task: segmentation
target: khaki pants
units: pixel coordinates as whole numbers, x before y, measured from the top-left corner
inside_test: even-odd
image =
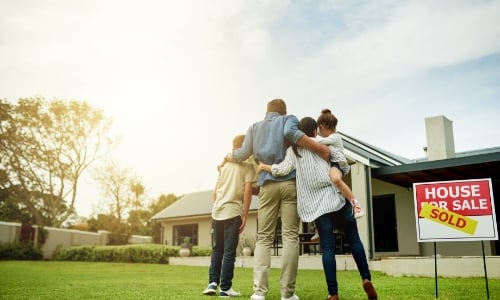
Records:
[[[295,292],[296,277],[297,273],[299,254],[299,243],[298,234],[300,222],[297,211],[297,201],[295,180],[282,181],[284,182],[270,181],[266,182],[260,189],[259,198],[258,221],[258,230],[256,246],[254,256],[254,294],[265,296],[269,288],[269,273],[271,262],[271,254],[277,220],[281,215],[283,248],[281,262],[281,272],[280,276],[281,296],[287,298],[292,296]]]

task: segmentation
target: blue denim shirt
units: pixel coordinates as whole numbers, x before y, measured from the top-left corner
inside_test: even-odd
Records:
[[[239,162],[248,159],[252,154],[256,160],[270,165],[280,163],[284,158],[286,154],[286,150],[291,143],[295,143],[305,134],[298,127],[298,120],[296,116],[292,115],[281,115],[275,112],[268,112],[264,120],[254,123],[247,131],[242,147],[238,149],[233,150],[232,157],[234,160]],[[285,181],[296,177],[295,170],[286,176],[279,177],[275,177],[269,172],[259,172],[258,184],[261,186],[268,180],[277,181]]]

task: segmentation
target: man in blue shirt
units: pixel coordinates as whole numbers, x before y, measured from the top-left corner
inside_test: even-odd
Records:
[[[254,256],[254,274],[253,279],[254,283],[252,300],[265,300],[269,285],[268,279],[271,260],[271,253],[277,220],[281,216],[283,248],[281,263],[281,300],[300,300],[295,293],[295,288],[299,254],[299,245],[298,236],[300,221],[297,211],[297,199],[295,179],[295,171],[283,177],[274,177],[270,172],[261,172],[258,179],[259,191],[258,226],[257,239]],[[250,126],[246,134],[242,147],[235,150],[225,158],[229,161],[244,161],[252,155],[257,161],[272,165],[279,163],[284,159],[287,147],[294,143],[318,153],[325,160],[329,160],[329,150],[327,146],[317,143],[298,129],[298,118],[293,115],[287,115],[285,102],[281,99],[275,99],[268,102],[266,115],[264,120],[257,122]]]

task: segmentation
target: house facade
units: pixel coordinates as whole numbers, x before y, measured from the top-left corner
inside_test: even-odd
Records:
[[[500,252],[499,240],[422,243],[417,242],[417,236],[413,187],[413,183],[455,180],[480,179],[488,178],[492,181],[493,198],[500,193],[500,147],[457,153],[454,148],[452,122],[442,115],[426,119],[427,147],[427,157],[416,160],[406,159],[368,144],[342,133],[346,155],[351,166],[351,171],[344,179],[351,188],[365,210],[365,216],[357,220],[360,236],[364,244],[367,255],[371,260],[386,257],[431,256],[435,253],[444,256],[481,256],[483,253],[488,256],[497,256]],[[162,224],[162,241],[168,245],[180,245],[184,237],[188,236],[193,245],[210,246],[211,238],[210,230],[211,220],[212,191],[205,191],[186,195],[152,218]],[[257,218],[258,196],[253,196],[246,228],[243,236],[255,236],[257,229]],[[342,242],[342,233],[338,233],[338,242],[342,245],[338,249],[338,254],[349,253],[349,247]],[[303,233],[312,231],[311,224],[304,223],[301,229]],[[498,205],[495,205],[496,214],[496,224],[498,224]],[[279,249],[279,227],[276,246]],[[277,248],[275,254],[280,254]]]

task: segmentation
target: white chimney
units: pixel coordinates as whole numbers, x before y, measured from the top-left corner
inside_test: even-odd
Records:
[[[448,119],[444,116],[440,115],[441,116],[429,117],[425,119],[426,128],[427,144],[426,151],[428,160],[435,160],[451,158],[455,157],[455,153],[453,132],[452,121]]]

